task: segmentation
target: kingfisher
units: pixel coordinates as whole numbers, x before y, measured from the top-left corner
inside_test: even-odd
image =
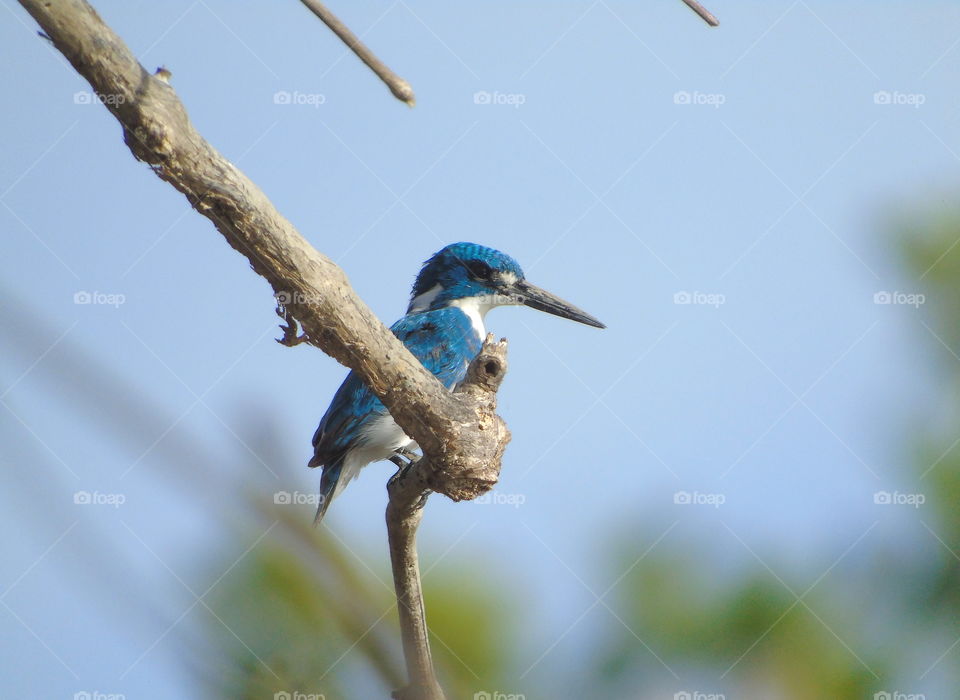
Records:
[[[486,336],[485,315],[493,307],[509,305],[523,305],[598,328],[606,327],[597,319],[547,291],[527,282],[520,266],[512,257],[492,248],[473,243],[461,242],[446,246],[425,262],[415,281],[406,314],[389,329],[424,366],[451,390],[465,379],[469,365],[479,352]],[[367,464],[377,461],[410,456],[417,446],[394,421],[386,407],[352,370],[334,396],[313,437],[314,454],[308,465],[322,468],[319,503],[314,523],[320,523],[332,501]]]

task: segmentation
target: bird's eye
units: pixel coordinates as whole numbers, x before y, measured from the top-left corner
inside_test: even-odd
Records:
[[[492,273],[492,268],[484,262],[475,260],[469,262],[467,265],[469,271],[472,277],[482,280],[490,280]]]

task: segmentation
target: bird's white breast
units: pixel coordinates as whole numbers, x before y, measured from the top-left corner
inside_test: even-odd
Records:
[[[412,441],[397,424],[389,413],[387,413],[369,421],[362,432],[358,446],[354,451],[365,453],[368,462],[385,459],[402,447],[407,447]]]
[[[388,413],[369,421],[363,430],[357,445],[350,450],[343,464],[341,475],[335,488],[334,498],[341,492],[349,482],[356,478],[363,467],[370,463],[387,459],[402,447],[411,450],[419,449],[416,443],[407,436]]]

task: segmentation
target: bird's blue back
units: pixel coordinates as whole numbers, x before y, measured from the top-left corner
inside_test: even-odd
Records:
[[[391,330],[421,363],[447,387],[452,389],[465,378],[468,365],[481,349],[482,340],[466,314],[457,307],[445,307],[419,313],[408,314],[393,325]],[[309,465],[318,466],[329,464],[341,458],[348,449],[357,445],[370,421],[388,413],[387,408],[366,386],[355,372],[351,371],[336,393],[313,438],[315,453]]]

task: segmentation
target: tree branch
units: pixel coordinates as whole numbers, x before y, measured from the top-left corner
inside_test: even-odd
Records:
[[[405,573],[397,585],[405,652],[410,647],[411,686],[400,692],[402,698],[442,698],[430,665],[414,540],[427,490],[440,492],[455,500],[473,498],[491,488],[498,478],[502,454],[511,436],[495,412],[495,391],[506,368],[504,343],[488,344],[470,368],[469,379],[460,392],[449,392],[387,329],[353,291],[343,271],[309,244],[269,201],[262,191],[197,133],[168,80],[170,73],[148,74],[131,51],[84,0],[19,0],[53,43],[98,94],[112,98],[101,100],[123,127],[124,141],[137,159],[148,163],[155,173],[185,195],[193,209],[209,219],[226,240],[272,286],[285,324],[281,341],[287,344],[311,343],[355,371],[388,408],[399,426],[419,444],[425,456],[405,469],[390,488],[391,552],[397,542],[395,565]],[[297,322],[305,333],[297,335]]]
[[[412,87],[409,83],[394,72],[375,55],[356,35],[319,0],[301,0],[301,2],[319,18],[385,83],[395,97],[411,107],[415,106],[415,96]]]
[[[683,0],[685,3],[709,25],[713,27],[719,26],[719,20],[697,0]]]

